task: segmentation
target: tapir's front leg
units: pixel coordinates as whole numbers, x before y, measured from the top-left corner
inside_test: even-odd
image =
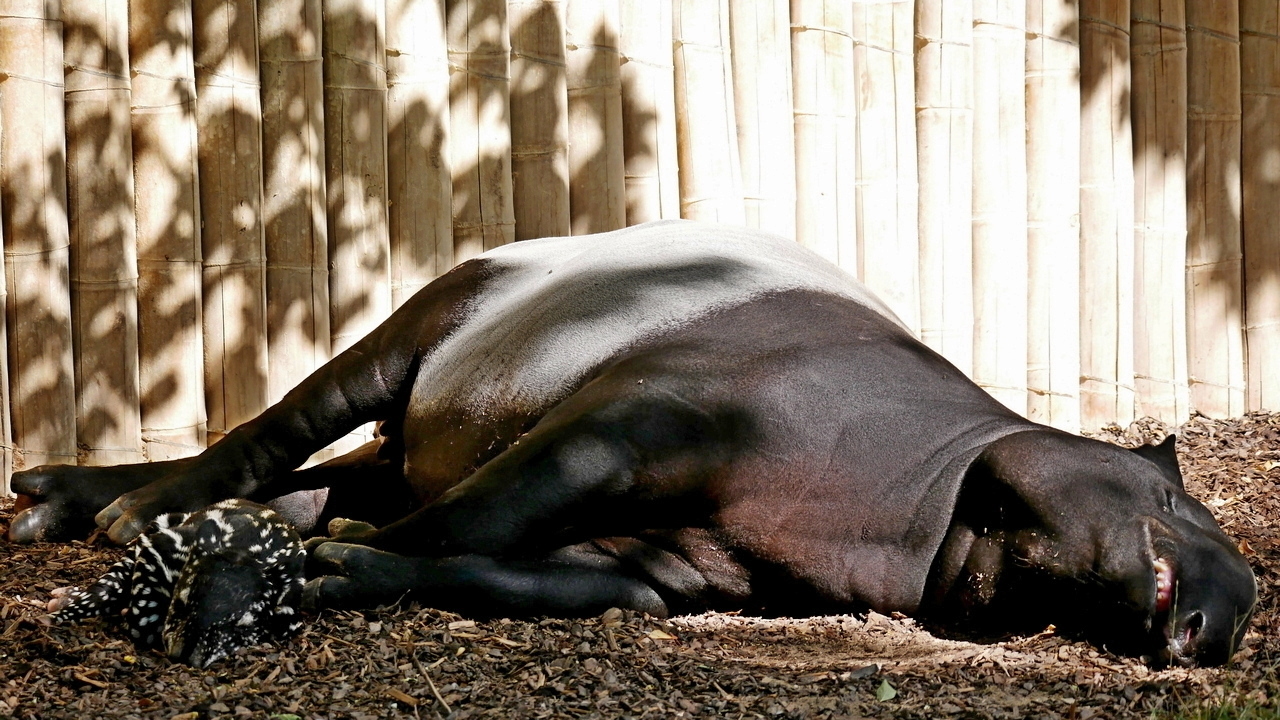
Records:
[[[465,302],[484,282],[482,263],[468,263],[454,269],[413,298],[365,338],[312,374],[262,415],[232,430],[227,436],[195,458],[168,462],[106,468],[44,466],[15,474],[11,486],[20,495],[19,512],[7,533],[14,542],[66,539],[83,530],[92,518],[115,542],[126,542],[139,535],[153,518],[167,512],[189,512],[226,498],[270,495],[271,484],[303,463],[310,455],[364,422],[384,419],[404,406],[421,353],[428,352],[460,322],[466,322]]]

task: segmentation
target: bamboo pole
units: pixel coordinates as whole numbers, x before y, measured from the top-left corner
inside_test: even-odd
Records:
[[[450,146],[453,169],[453,226],[455,261],[460,262],[473,258],[486,250],[514,241],[514,221],[511,174],[509,34],[505,0],[446,0],[447,15],[446,26],[450,67]]]
[[[919,2],[915,4],[916,52],[916,114],[919,191],[918,215],[921,339],[967,374],[972,372],[973,323],[972,274],[972,0],[950,0],[946,2]]]
[[[1133,0],[1131,9],[1132,115],[1134,144],[1135,206],[1135,315],[1134,325],[1136,412],[1176,425],[1185,419],[1189,411],[1186,342],[1186,239],[1187,57],[1183,0]]]
[[[1080,54],[1077,7],[1059,0],[1027,0],[1026,84],[1028,203],[1028,418],[1073,432],[1080,428],[1080,273],[1073,270],[1080,268],[1080,141],[1081,137]]]
[[[747,225],[794,238],[796,230],[796,188],[790,40],[789,0],[730,0],[729,12],[733,63],[733,77],[737,134]]]
[[[1280,409],[1280,215],[1275,211],[1280,205],[1280,124],[1280,5],[1271,0],[1242,0],[1240,6],[1242,132],[1241,163],[1243,180],[1242,197],[1242,223],[1243,227],[1245,324],[1247,356],[1247,409],[1251,411]]]
[[[1187,252],[1186,263],[1188,381],[1191,409],[1212,417],[1230,417],[1245,411],[1245,378],[1241,216],[1241,95],[1239,17],[1237,2],[1187,2],[1187,86]]]
[[[322,0],[324,15],[325,142],[330,276],[330,324],[333,354],[340,353],[377,326],[390,312],[389,252],[386,209],[387,161],[385,45],[385,5],[377,0]]]
[[[909,3],[856,3],[853,7],[853,28],[857,140],[856,153],[856,234],[859,239],[857,275],[916,333],[920,327],[919,285],[918,178],[914,108],[913,33],[914,7]]]
[[[858,269],[856,226],[856,138],[851,5],[843,0],[791,0],[794,124],[796,150],[797,241],[854,274]]]
[[[0,311],[0,497],[12,497],[13,493],[10,484],[13,467],[13,453],[8,361],[6,313]],[[0,273],[0,309],[7,301],[7,286],[4,273]],[[4,148],[5,130],[3,110],[4,104],[0,97],[0,149]],[[4,153],[0,151],[0,183],[6,178],[4,170]],[[0,257],[3,257],[4,243],[3,222],[0,222]],[[0,204],[0,218],[4,218],[4,207]],[[0,95],[4,87],[0,84]]]
[[[258,6],[259,38],[262,87],[262,118],[266,268],[268,387],[269,402],[277,402],[298,382],[330,358],[329,291],[326,204],[324,93],[321,47],[321,0],[260,0]]]
[[[452,182],[449,155],[449,75],[443,6],[439,0],[388,0],[387,18],[388,187],[392,307],[397,307],[436,277],[448,271],[454,265],[451,212]]]
[[[73,344],[77,398],[77,436],[83,464],[106,465],[143,461],[139,407],[138,366],[138,286],[128,67],[128,9],[126,0],[103,0],[99,2],[66,3],[63,8],[68,190]]]
[[[565,24],[569,134],[568,155],[570,179],[571,232],[577,235],[613,230],[626,226],[625,179],[622,122],[619,38],[619,0],[569,0],[566,7]]]
[[[566,76],[565,13],[562,0],[511,0],[508,4],[511,46],[511,159],[516,240],[570,235],[571,223],[570,179],[568,138],[570,96]],[[579,100],[579,111],[586,109]]]
[[[1123,425],[1134,419],[1134,241],[1134,172],[1129,105],[1131,87],[1130,64],[1130,0],[1082,0],[1080,7],[1081,111],[1080,180],[1080,256],[1081,426],[1086,429],[1096,429],[1113,422]]]
[[[191,4],[185,0],[131,0],[129,18],[135,214],[137,225],[139,384],[141,396],[141,425],[145,455],[151,462],[195,455],[205,447],[206,437],[201,299],[202,261],[196,131],[196,107]]]
[[[727,0],[673,0],[673,35],[678,158],[681,195],[681,216],[688,219],[742,225],[745,221],[734,108]]]
[[[263,217],[261,112],[255,3],[250,0],[193,0],[203,262],[205,388],[208,417],[208,440],[211,444],[234,427],[260,413],[267,406],[267,328],[265,301],[265,255]]]
[[[674,70],[672,50],[672,0],[620,0],[621,95],[627,212],[627,223],[633,225],[659,219],[680,217],[675,112]]]
[[[0,208],[0,230],[6,238],[4,267],[9,291],[6,304],[13,440],[16,447],[15,470],[47,463],[76,463],[76,423],[69,293],[69,242],[66,198],[62,22],[58,4],[32,1],[11,4],[0,16],[0,112],[7,118],[0,155]]]
[[[329,321],[332,354],[341,353],[369,333],[391,313],[390,253],[387,210],[388,161],[388,136],[385,31],[385,3],[381,0],[322,0],[323,26],[326,185],[328,205]],[[349,433],[331,448],[340,455],[371,440],[374,427],[370,423]]]
[[[1025,41],[1025,4],[1005,4],[996,0],[974,0],[973,248],[974,296],[974,381],[1011,409],[1022,414],[1027,411],[1027,204],[1024,83]]]

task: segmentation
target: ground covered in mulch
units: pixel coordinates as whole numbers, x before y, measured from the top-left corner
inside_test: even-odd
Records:
[[[477,622],[418,606],[363,613],[328,612],[310,619],[301,635],[284,645],[254,648],[204,671],[171,664],[157,653],[137,653],[117,629],[97,623],[53,628],[37,622],[53,588],[92,581],[119,555],[120,549],[80,543],[23,547],[0,543],[0,718],[156,718],[267,717],[275,720],[397,717],[606,718],[779,718],[934,717],[983,718],[1280,717],[1280,609],[1277,605],[1277,571],[1280,567],[1280,413],[1225,421],[1194,419],[1179,429],[1179,450],[1189,490],[1209,505],[1252,563],[1259,579],[1260,605],[1241,652],[1227,669],[1154,671],[1137,662],[1046,632],[987,645],[937,638],[904,618],[874,615],[765,620],[720,613],[662,621],[616,612],[589,621]],[[1167,427],[1141,422],[1103,433],[1104,438],[1129,445],[1163,437]],[[0,527],[8,523],[12,502],[0,500]]]

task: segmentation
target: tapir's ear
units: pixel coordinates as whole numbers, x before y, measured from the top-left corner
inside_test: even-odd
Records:
[[[1170,435],[1158,444],[1145,444],[1131,450],[1136,454],[1152,462],[1171,483],[1179,489],[1183,489],[1183,480],[1175,450],[1176,436]]]

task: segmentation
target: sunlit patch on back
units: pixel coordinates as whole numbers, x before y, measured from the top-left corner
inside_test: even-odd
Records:
[[[163,649],[170,658],[203,668],[242,647],[289,638],[302,624],[296,611],[303,586],[304,549],[297,532],[269,508],[242,500],[227,500],[191,514],[171,514],[158,519],[154,530],[138,539],[123,558],[87,590],[73,588],[56,596],[50,607],[53,621],[70,622],[93,617],[123,618],[137,647]]]

